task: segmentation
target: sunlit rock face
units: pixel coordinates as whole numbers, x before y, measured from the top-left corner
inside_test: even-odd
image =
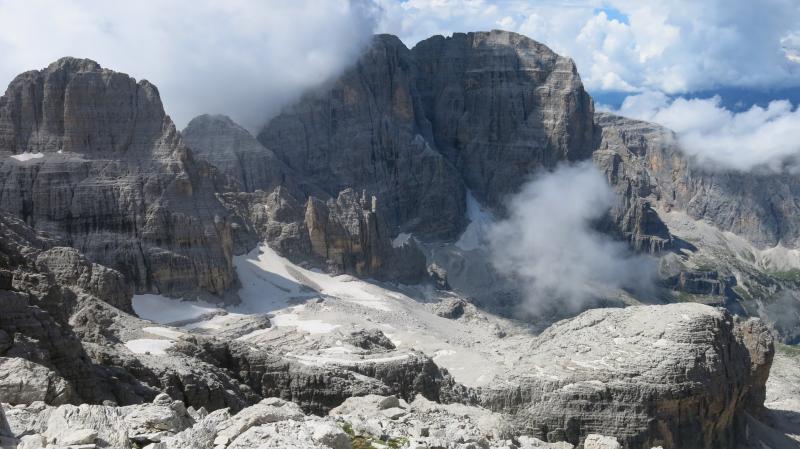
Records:
[[[231,236],[225,211],[214,196],[216,179],[208,165],[196,163],[189,154],[171,120],[164,112],[157,88],[146,81],[137,82],[126,75],[108,70],[89,60],[63,58],[43,70],[26,72],[13,81],[0,102],[0,208],[20,217],[35,228],[62,236],[69,245],[80,249],[89,260],[117,269],[133,282],[137,291],[154,291],[177,295],[204,293],[223,295],[235,282],[231,261]],[[20,160],[13,155],[40,153],[42,157]]]
[[[741,320],[722,310],[703,305],[687,303],[658,306],[643,306],[620,309],[594,309],[554,324],[529,344],[508,382],[472,391],[473,402],[488,408],[512,414],[511,422],[545,441],[567,441],[575,445],[590,433],[615,435],[625,447],[648,449],[655,446],[675,448],[728,448],[746,437],[746,414],[759,416],[764,412],[765,386],[774,354],[773,340],[767,327],[757,319]]]

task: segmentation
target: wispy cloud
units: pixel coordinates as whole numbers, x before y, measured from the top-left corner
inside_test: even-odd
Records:
[[[721,105],[719,97],[703,99],[671,99],[659,92],[650,92],[628,97],[617,112],[621,115],[661,124],[677,132],[683,151],[693,156],[708,169],[729,169],[746,171],[758,167],[764,167],[774,170],[796,170],[800,153],[800,110],[787,101],[774,101],[765,107],[754,106],[744,112],[732,112]]]
[[[646,256],[633,254],[625,243],[617,241],[595,229],[594,225],[606,214],[616,201],[616,196],[599,170],[590,161],[574,165],[562,165],[552,172],[541,174],[525,186],[509,203],[509,217],[493,226],[489,234],[492,262],[498,271],[519,281],[526,294],[525,306],[536,314],[554,307],[563,312],[577,312],[591,301],[619,288],[634,288],[642,290],[650,288],[656,272],[655,262]]]

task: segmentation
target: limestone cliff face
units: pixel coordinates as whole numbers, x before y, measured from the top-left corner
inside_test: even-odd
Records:
[[[800,194],[800,178],[789,173],[772,173],[721,171],[711,171],[695,164],[681,152],[676,136],[670,131],[657,125],[607,114],[597,114],[598,148],[594,155],[595,162],[606,172],[610,180],[628,201],[639,198],[667,209],[680,209],[697,219],[706,219],[717,227],[744,237],[758,247],[771,247],[780,243],[789,247],[800,246],[800,207],[794,199]],[[661,231],[661,225],[655,225],[657,233]]]
[[[763,410],[765,382],[774,356],[773,340],[766,326],[757,319],[742,321],[722,310],[703,305],[687,303],[669,305],[590,310],[576,317],[556,323],[536,338],[524,351],[534,369],[514,372],[508,384],[471,391],[473,401],[488,408],[513,414],[512,425],[527,429],[532,435],[549,442],[566,441],[576,445],[592,432],[616,436],[624,448],[647,449],[653,447],[719,449],[734,447],[737,442],[746,440],[746,413],[758,415]]]
[[[425,256],[412,244],[406,245],[396,248],[391,244],[388,228],[376,212],[378,200],[374,197],[368,199],[363,192],[360,196],[348,188],[339,194],[336,199],[323,202],[311,196],[306,204],[305,223],[313,253],[326,263],[330,272],[339,273],[353,273],[363,276],[372,276],[407,283],[420,282],[425,276]]]
[[[195,158],[206,161],[237,182],[235,190],[250,192],[258,190],[270,192],[278,186],[283,186],[298,194],[315,192],[319,191],[280,160],[270,149],[266,148],[245,129],[226,116],[220,115],[202,115],[193,119],[182,132],[183,140],[190,149]]]
[[[426,115],[432,125],[435,147],[457,167],[466,183],[480,201],[498,208],[507,195],[514,193],[537,169],[554,167],[558,162],[582,160],[590,157],[593,134],[593,103],[589,95],[585,92],[573,61],[558,55],[544,45],[518,34],[500,31],[469,33],[456,33],[450,38],[435,36],[419,43],[411,50],[420,72],[418,83]]]
[[[214,196],[216,179],[210,166],[194,161],[162,106],[157,89],[146,81],[137,82],[126,75],[103,69],[93,61],[64,58],[39,71],[27,72],[17,77],[0,100],[0,208],[20,217],[31,226],[63,237],[67,245],[80,249],[90,261],[115,268],[132,281],[137,291],[184,295],[207,292],[219,296],[236,283],[231,261],[231,236],[224,210]]]
[[[302,100],[271,120],[258,136],[259,140],[289,166],[334,197],[344,189],[366,190],[377,197],[392,228],[433,236],[452,237],[464,222],[465,190],[454,167],[431,146],[431,125],[424,113],[417,86],[417,68],[409,50],[394,36],[382,35],[375,37],[371,46],[354,66],[334,82],[307,94]]]
[[[500,210],[505,196],[516,191],[537,168],[552,167],[560,161],[589,158],[593,134],[593,106],[580,81],[572,61],[523,36],[506,32],[495,31],[486,33],[455,34],[452,38],[432,37],[409,50],[394,36],[379,35],[357,64],[336,81],[312,93],[268,123],[257,138],[288,165],[333,195],[347,187],[375,193],[393,232],[405,231],[432,237],[454,237],[463,229],[465,206],[464,185],[472,189],[480,200]]]

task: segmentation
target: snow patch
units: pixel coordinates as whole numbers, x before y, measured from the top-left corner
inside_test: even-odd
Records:
[[[292,302],[323,296],[330,296],[382,311],[392,311],[391,299],[396,298],[398,294],[348,275],[333,276],[299,267],[277,253],[266,244],[263,244],[246,255],[234,257],[234,263],[243,287],[239,292],[242,304],[230,310],[239,313],[265,313],[286,308]]]
[[[466,201],[467,209],[467,215],[470,222],[466,229],[455,244],[459,248],[465,251],[474,250],[485,246],[486,239],[489,231],[494,221],[493,215],[487,210],[483,208],[474,196],[471,191],[467,191]]]
[[[43,158],[44,154],[39,152],[35,153],[23,152],[23,153],[9,156],[12,158],[22,162],[29,161],[29,160]]]
[[[409,358],[409,354],[403,354],[395,356],[373,358],[357,359],[337,358],[321,356],[305,355],[287,353],[286,356],[293,358],[305,365],[310,366],[324,366],[330,364],[334,365],[347,366],[367,364],[392,362],[401,361]]]
[[[184,333],[176,330],[162,327],[146,327],[142,329],[142,330],[153,335],[164,337],[172,340],[176,340],[185,334]]]
[[[400,248],[408,244],[412,238],[412,234],[408,233],[399,233],[392,241],[392,246],[395,248]]]
[[[202,318],[203,316],[224,313],[224,310],[211,303],[200,301],[192,301],[178,300],[154,294],[144,294],[142,295],[134,295],[132,302],[133,309],[138,316],[144,319],[160,324],[166,324]]]
[[[150,339],[134,339],[125,343],[125,346],[131,351],[137,354],[164,355],[166,350],[172,346],[174,342],[170,340]]]
[[[320,320],[301,320],[299,315],[296,313],[280,313],[271,318],[272,324],[277,327],[283,327],[292,326],[311,334],[323,334],[330,333],[341,325],[326,323]]]

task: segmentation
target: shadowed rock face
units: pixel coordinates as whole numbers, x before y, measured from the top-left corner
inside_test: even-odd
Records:
[[[506,195],[515,193],[536,169],[555,167],[558,162],[582,160],[590,157],[593,134],[593,103],[589,95],[585,92],[573,61],[558,55],[544,45],[516,33],[493,31],[472,33],[455,33],[449,38],[434,36],[419,43],[411,50],[419,70],[418,84],[426,116],[432,124],[435,146],[460,172],[466,184],[481,201],[494,207],[500,207]]]
[[[259,140],[289,166],[334,197],[341,191],[349,187],[376,195],[391,227],[433,236],[452,237],[464,223],[465,191],[454,167],[431,146],[431,126],[423,111],[417,87],[417,68],[409,50],[394,36],[382,35],[377,37],[356,65],[331,84],[309,93],[299,102],[271,121],[258,136]]]
[[[34,228],[62,236],[67,245],[80,249],[90,261],[117,269],[130,279],[138,292],[152,291],[185,296],[205,292],[220,296],[236,282],[231,262],[231,236],[225,212],[214,196],[216,179],[208,165],[193,161],[169,117],[164,112],[157,89],[147,81],[137,82],[126,75],[103,69],[93,61],[64,58],[39,71],[29,71],[17,77],[0,100],[0,208],[20,217]],[[10,157],[24,153],[41,153],[41,157],[25,160]]]
[[[552,167],[560,161],[584,159],[591,154],[593,104],[582,86],[572,61],[519,34],[499,32],[458,34],[451,38],[433,37],[408,50],[395,36],[379,35],[357,64],[334,82],[307,95],[266,125],[257,138],[291,167],[333,195],[346,187],[375,193],[393,232],[406,231],[429,237],[455,237],[464,225],[465,198],[463,184],[473,190],[478,198],[499,209],[506,194],[514,192],[537,168]]]
[[[182,132],[184,142],[189,146],[194,156],[211,164],[238,182],[238,190],[248,192],[259,190],[270,192],[278,186],[283,186],[296,193],[311,193],[319,190],[308,185],[305,179],[297,174],[260,143],[246,130],[234,122],[229,117],[221,115],[202,115],[193,119]]]

